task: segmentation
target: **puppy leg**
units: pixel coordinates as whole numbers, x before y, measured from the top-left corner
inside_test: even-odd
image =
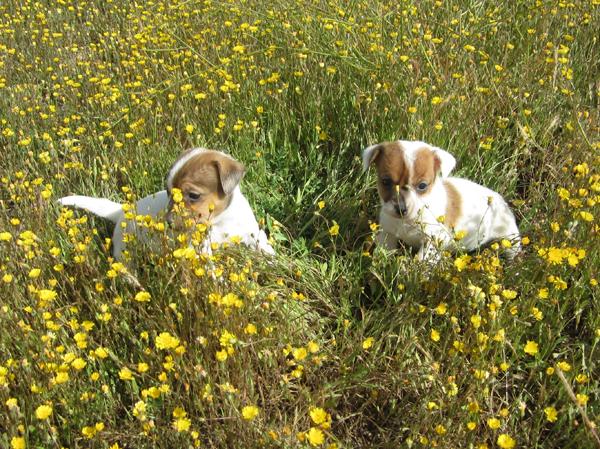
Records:
[[[512,246],[504,249],[504,255],[508,261],[512,261],[522,250],[521,241],[520,235],[515,225],[516,232],[506,237],[507,240],[511,241]]]
[[[392,234],[387,232],[383,229],[380,229],[376,237],[377,246],[382,247],[390,251],[398,249],[398,238]]]
[[[427,230],[426,234],[427,236],[418,252],[416,256],[417,260],[429,263],[429,264],[434,265],[440,261],[442,257],[442,251],[448,248],[452,245],[452,240],[449,234],[437,228]]]
[[[417,260],[425,262],[434,265],[441,259],[441,254],[440,249],[435,246],[432,242],[428,242],[423,244],[417,253],[416,258]]]

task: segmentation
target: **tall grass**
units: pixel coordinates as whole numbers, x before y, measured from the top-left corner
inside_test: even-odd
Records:
[[[0,447],[163,447],[360,447],[585,448],[598,446],[600,305],[598,301],[599,87],[598,1],[550,2],[381,1],[323,2],[198,1],[154,2],[8,0],[0,5],[0,142],[4,148],[0,173]],[[512,205],[525,238],[523,254],[510,264],[500,259],[495,245],[476,254],[447,255],[438,267],[423,266],[405,252],[389,254],[373,246],[378,204],[373,175],[362,173],[360,152],[367,144],[399,138],[424,140],[447,149],[459,159],[455,173],[500,191]],[[156,223],[147,224],[160,244],[152,249],[133,241],[129,247],[141,290],[128,283],[122,266],[109,258],[110,226],[79,211],[59,210],[54,200],[69,193],[103,196],[126,203],[163,188],[166,171],[179,152],[195,145],[227,151],[248,166],[242,188],[272,239],[278,255],[272,261],[232,244],[209,258],[190,254],[201,235],[173,239]]]

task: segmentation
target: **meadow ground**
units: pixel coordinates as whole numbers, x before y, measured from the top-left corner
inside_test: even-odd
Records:
[[[0,447],[21,448],[257,448],[599,448],[600,310],[598,286],[599,148],[600,1],[596,0],[495,2],[441,1],[226,1],[6,0],[0,8]],[[499,259],[496,245],[476,254],[447,255],[435,270],[413,261],[409,253],[386,254],[372,247],[378,203],[373,174],[362,174],[359,151],[370,143],[398,138],[421,139],[450,150],[459,160],[456,173],[500,191],[512,205],[524,236],[524,253],[511,264]],[[227,151],[247,165],[243,189],[273,239],[278,255],[272,262],[233,244],[210,259],[195,256],[200,232],[169,239],[160,223],[139,219],[161,242],[159,251],[148,251],[133,240],[129,247],[143,290],[125,281],[124,266],[110,260],[105,239],[111,231],[106,222],[55,206],[55,199],[70,193],[96,195],[127,202],[163,188],[166,170],[181,150],[198,145]]]

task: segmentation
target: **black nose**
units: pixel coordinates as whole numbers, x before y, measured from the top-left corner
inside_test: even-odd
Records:
[[[403,216],[407,213],[407,209],[405,205],[402,205],[396,204],[394,207],[397,214],[401,216]]]

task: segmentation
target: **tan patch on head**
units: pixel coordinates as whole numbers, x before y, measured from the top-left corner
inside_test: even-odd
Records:
[[[183,195],[183,200],[187,208],[191,211],[195,219],[202,221],[206,221],[217,216],[227,208],[230,201],[231,193],[243,175],[243,165],[232,159],[216,151],[205,151],[192,158],[181,167],[173,178],[172,187],[180,189]],[[235,180],[230,179],[234,176]],[[235,176],[231,173],[235,172]]]
[[[453,184],[444,179],[443,184],[445,188],[447,196],[447,202],[445,218],[445,224],[450,228],[454,228],[462,212],[462,200],[460,194],[458,190]]]
[[[410,181],[411,185],[416,188],[421,182],[427,182],[427,187],[425,190],[419,191],[419,194],[425,194],[429,193],[435,180],[436,174],[439,170],[440,161],[431,150],[429,147],[424,147],[417,150],[415,153],[413,168],[413,172]]]
[[[405,186],[409,181],[409,170],[404,155],[404,151],[398,142],[382,142],[377,149],[378,153],[374,160],[378,176],[378,189],[381,199],[385,202],[389,201],[395,194],[395,186]],[[386,184],[387,179],[390,183]]]

